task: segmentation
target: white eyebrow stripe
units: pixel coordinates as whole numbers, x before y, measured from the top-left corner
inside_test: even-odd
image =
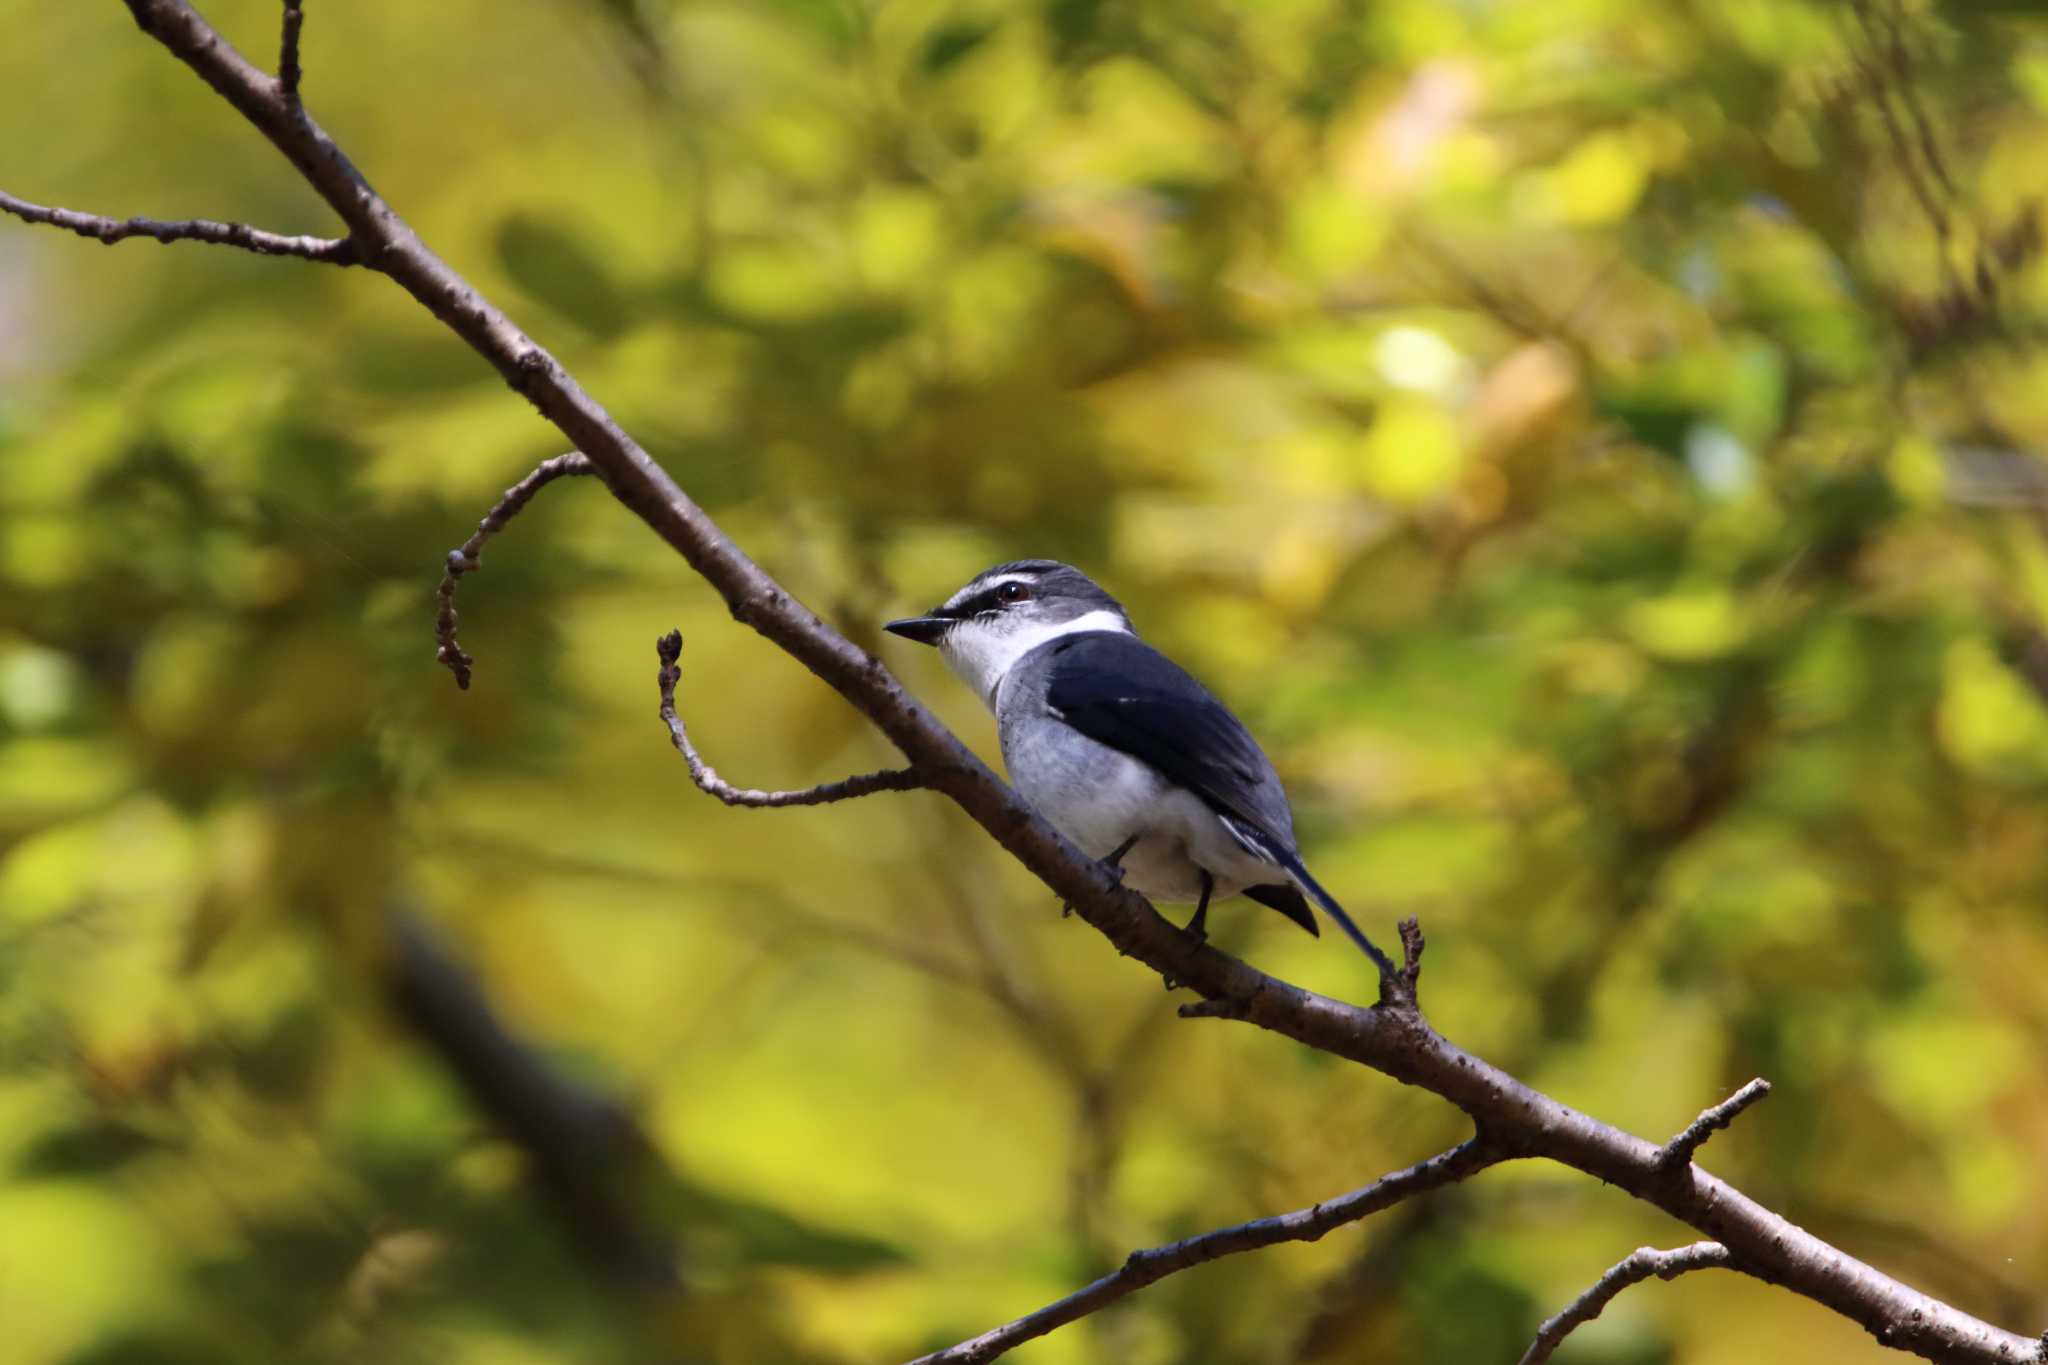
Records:
[[[1013,582],[1027,584],[1036,582],[1041,575],[1034,573],[1016,572],[974,581],[959,590],[943,604],[943,609],[954,608],[971,598],[996,587]]]

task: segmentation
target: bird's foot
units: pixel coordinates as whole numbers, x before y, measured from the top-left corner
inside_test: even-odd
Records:
[[[1202,875],[1202,890],[1197,908],[1182,932],[1191,938],[1194,944],[1198,946],[1207,943],[1206,920],[1210,899],[1214,888],[1213,878],[1205,871]],[[1171,976],[1164,978],[1166,989],[1171,992],[1182,984]]]
[[[1121,885],[1126,873],[1120,861],[1134,847],[1140,836],[1133,834],[1120,843],[1113,851],[1100,860],[1101,864],[1108,869],[1114,881]]]

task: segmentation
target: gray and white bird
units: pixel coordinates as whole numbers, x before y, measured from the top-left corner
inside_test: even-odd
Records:
[[[1317,923],[1303,896],[1313,899],[1385,973],[1393,966],[1303,865],[1296,845],[1291,809],[1273,765],[1240,721],[1191,675],[1137,636],[1124,607],[1080,570],[1053,560],[1019,560],[986,569],[928,614],[886,623],[886,631],[932,646],[994,713],[1006,766],[1020,795],[1081,850],[1119,870],[1126,885],[1155,900],[1198,905],[1187,931],[1203,938],[1210,899],[1244,893],[1317,935]]]

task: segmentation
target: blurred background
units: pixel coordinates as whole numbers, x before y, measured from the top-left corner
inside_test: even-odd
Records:
[[[1311,863],[1381,941],[1410,913],[1431,935],[1424,1003],[1446,1034],[1565,1101],[1657,1138],[1756,1073],[1777,1086],[1704,1160],[1770,1206],[1914,1285],[2024,1333],[2048,1320],[2048,540],[2048,299],[2039,198],[2048,187],[2048,18],[2022,3],[1564,0],[773,0],[362,0],[306,7],[306,102],[431,245],[532,329],[753,555],[995,757],[990,722],[930,654],[876,631],[1000,558],[1049,554],[1082,564],[1249,720],[1289,780]],[[682,709],[708,759],[742,784],[795,787],[893,760],[858,714],[726,615],[684,565],[587,480],[548,489],[463,585],[469,693],[433,662],[432,595],[443,555],[559,437],[423,311],[381,277],[191,245],[95,244],[0,220],[0,1356],[10,1363],[891,1361],[1035,1309],[1152,1243],[1333,1196],[1464,1136],[1445,1103],[1247,1027],[1177,1021],[1156,977],[1119,957],[938,797],[913,793],[784,814],[726,810],[692,789],[655,716],[655,637],[683,629]],[[1690,1233],[1576,1173],[1508,1167],[1330,1236],[1188,1272],[1017,1354],[1026,1362],[1502,1361],[1613,1259]],[[0,188],[82,210],[335,230],[278,156],[110,1],[0,4]],[[1892,1360],[1861,1331],[1809,1302],[1726,1274],[1632,1290],[1566,1351],[1576,1361]],[[1363,958],[1239,900],[1213,919],[1222,946],[1307,987],[1369,999]],[[203,10],[260,63],[275,61],[276,3],[210,0]]]

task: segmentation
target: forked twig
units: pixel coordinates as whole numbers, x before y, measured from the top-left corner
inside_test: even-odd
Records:
[[[723,779],[697,752],[675,707],[674,690],[681,674],[678,663],[682,640],[680,632],[672,630],[658,640],[660,704],[659,713],[670,733],[672,743],[687,764],[691,778],[700,789],[729,806],[752,808],[775,808],[826,804],[886,791],[916,790],[929,785],[924,776],[914,769],[892,769],[854,776],[800,790],[770,791],[737,787]]]
[[[1534,1340],[1521,1358],[1518,1365],[1543,1365],[1571,1331],[1597,1317],[1616,1296],[1631,1286],[1653,1277],[1669,1280],[1694,1270],[1734,1266],[1733,1258],[1726,1247],[1717,1242],[1703,1241],[1666,1251],[1643,1246],[1606,1271],[1587,1291],[1541,1325]]]
[[[2039,1343],[1895,1281],[1702,1171],[1684,1180],[1659,1179],[1658,1148],[1541,1093],[1449,1042],[1413,1010],[1362,1009],[1281,982],[1213,949],[1191,951],[1182,932],[1143,908],[1135,895],[1112,890],[1106,873],[1039,818],[867,652],[809,612],[753,561],[550,354],[427,247],[276,77],[249,62],[185,0],[122,0],[141,29],[196,72],[272,142],[347,226],[363,257],[462,338],[601,470],[607,487],[719,592],[732,612],[852,702],[948,797],[1118,948],[1162,974],[1175,974],[1206,998],[1233,1000],[1256,1025],[1427,1089],[1461,1108],[1489,1136],[1517,1154],[1547,1158],[1615,1183],[1718,1240],[1736,1266],[1827,1306],[1869,1330],[1884,1344],[1934,1359],[2004,1364],[2037,1355]],[[1998,257],[2028,255],[2039,246],[2031,214]],[[452,616],[445,641],[455,667]]]
[[[262,255],[294,257],[339,266],[363,265],[362,255],[354,239],[278,234],[240,223],[205,220],[158,220],[140,217],[120,219],[58,207],[37,204],[0,191],[0,210],[30,223],[56,227],[108,245],[142,236],[162,242],[193,241],[238,248]]]
[[[506,526],[543,487],[559,478],[597,474],[595,466],[582,454],[574,451],[545,460],[523,479],[505,491],[498,503],[482,518],[475,533],[458,548],[447,553],[443,575],[437,590],[438,609],[436,619],[437,659],[454,673],[459,688],[468,689],[475,660],[460,648],[457,637],[456,589],[460,577],[479,569],[482,546]]]
[[[1769,1095],[1772,1085],[1761,1077],[1753,1079],[1724,1100],[1705,1110],[1660,1150],[1657,1161],[1660,1171],[1666,1174],[1675,1174],[1684,1170],[1690,1163],[1693,1155],[1715,1132],[1726,1128],[1745,1110]]]

